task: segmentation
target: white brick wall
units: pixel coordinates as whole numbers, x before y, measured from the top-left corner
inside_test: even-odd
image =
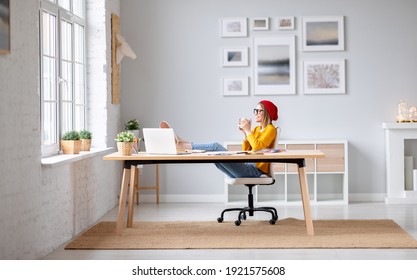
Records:
[[[120,163],[104,162],[100,156],[55,168],[42,167],[40,161],[40,142],[39,57],[38,37],[39,23],[39,0],[27,0],[25,1],[11,1],[11,55],[0,55],[0,95],[2,99],[0,103],[0,164],[0,259],[40,259],[88,227],[117,204],[117,195],[120,182]],[[101,17],[94,22],[100,27],[87,29],[95,40],[86,40],[96,45],[89,46],[89,54],[96,54],[98,58],[89,60],[89,78],[93,80],[88,86],[90,108],[95,114],[88,126],[94,133],[93,143],[97,146],[114,146],[113,138],[120,125],[120,108],[110,104],[110,70],[106,61],[109,57],[110,43],[109,36],[110,30],[105,20],[109,21],[111,12],[119,13],[120,0],[100,1],[87,0],[88,4],[100,5],[94,12]],[[90,8],[88,16],[94,15]]]

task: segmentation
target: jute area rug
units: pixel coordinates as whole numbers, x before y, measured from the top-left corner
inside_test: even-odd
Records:
[[[290,248],[417,248],[417,243],[414,239],[392,220],[314,220],[315,236],[307,236],[304,221],[290,218],[277,221],[276,225],[271,225],[266,221],[245,221],[239,226],[235,226],[233,222],[202,221],[160,222],[136,222],[132,228],[125,229],[120,237],[115,234],[115,222],[101,222],[91,228],[66,246],[66,249],[108,249],[113,250],[124,249],[205,249]]]

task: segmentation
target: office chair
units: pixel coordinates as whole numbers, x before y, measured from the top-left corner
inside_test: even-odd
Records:
[[[258,178],[225,178],[225,182],[229,185],[243,185],[247,187],[249,192],[248,195],[248,206],[244,207],[233,208],[229,208],[222,211],[221,216],[217,220],[220,224],[224,219],[224,213],[232,211],[239,211],[238,218],[235,222],[236,227],[240,225],[242,220],[246,220],[247,217],[246,212],[250,216],[254,216],[254,212],[261,211],[270,213],[272,216],[271,220],[268,222],[273,225],[278,219],[278,215],[277,210],[273,207],[254,207],[253,194],[253,187],[259,185],[271,185],[275,183],[275,177],[273,171],[273,165],[271,162],[268,176],[264,175]],[[278,146],[278,140],[280,132],[280,128],[277,126],[276,128],[277,132],[275,140],[274,147],[277,148]]]

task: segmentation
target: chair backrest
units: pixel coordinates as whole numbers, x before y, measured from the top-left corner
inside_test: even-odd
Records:
[[[274,145],[274,148],[278,148],[278,144],[281,131],[281,128],[278,126],[276,126],[276,133],[277,131]]]
[[[274,148],[277,149],[279,144],[279,139],[281,131],[281,128],[278,126],[274,127],[276,128],[276,137],[274,143]],[[274,172],[273,165],[275,164],[271,163],[270,166],[268,175],[273,178],[274,176]]]

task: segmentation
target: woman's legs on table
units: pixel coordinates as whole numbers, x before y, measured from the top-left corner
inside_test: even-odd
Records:
[[[254,163],[229,163],[215,163],[216,167],[229,177],[234,178],[238,178],[251,177],[255,178],[260,177],[263,173],[258,169]],[[228,151],[225,147],[220,144],[216,142],[204,143],[193,143],[185,140],[181,138],[176,135],[176,143],[178,149],[195,150],[218,151]],[[160,128],[170,128],[170,126],[165,120],[160,123]]]
[[[224,173],[229,177],[234,178],[243,178],[245,177],[256,178],[260,177],[263,173],[258,169],[254,163],[242,163],[227,162],[223,163],[215,163],[216,167]],[[227,151],[227,149],[220,144],[215,142],[209,143],[191,143],[191,147],[196,150],[217,151]]]

